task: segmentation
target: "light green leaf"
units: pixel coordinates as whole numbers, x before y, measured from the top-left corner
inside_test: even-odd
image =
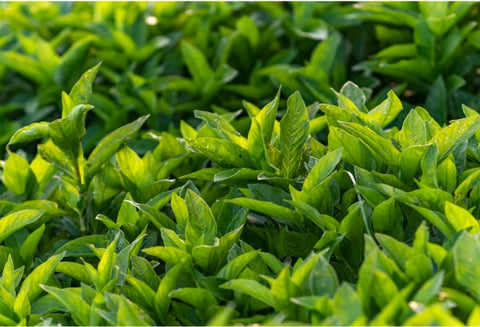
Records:
[[[440,271],[431,278],[431,279],[424,283],[423,285],[417,292],[413,298],[413,301],[427,305],[435,301],[438,295],[442,285],[444,279],[445,271]]]
[[[293,178],[296,172],[299,167],[304,145],[306,144],[309,136],[309,119],[307,110],[305,104],[302,99],[299,92],[297,91],[287,99],[287,111],[280,122],[280,146],[282,161],[282,170],[284,178]]]
[[[89,245],[93,245],[97,248],[107,247],[107,241],[105,235],[94,234],[80,237],[68,242],[59,248],[54,254],[59,254],[65,252],[65,257],[74,256],[93,256],[93,253]]]
[[[75,73],[79,66],[81,67],[87,53],[93,40],[93,37],[88,37],[88,36],[75,42],[62,56],[58,64],[55,69],[54,74],[54,79],[56,83],[62,85],[67,82],[70,77]],[[88,100],[88,94],[87,96],[87,102]]]
[[[93,177],[105,162],[109,160],[128,139],[135,135],[149,116],[143,116],[131,123],[125,125],[117,129],[109,134],[100,141],[91,153],[87,161],[87,164],[89,168],[88,172],[89,176]]]
[[[28,161],[21,156],[15,153],[11,153],[6,161],[3,171],[3,180],[6,187],[15,194],[20,195],[30,193],[33,186],[36,181],[34,174],[29,165]]]
[[[81,296],[71,290],[58,288],[44,285],[39,285],[42,289],[51,294],[61,302],[67,309],[71,313],[74,320],[78,325],[83,325],[85,326],[89,324],[90,309],[89,305],[83,300]]]
[[[203,311],[207,310],[210,307],[219,305],[214,296],[208,291],[204,289],[198,288],[179,288],[181,289],[174,290],[169,293],[169,297],[181,300],[182,301],[191,305],[197,309]]]
[[[92,284],[92,280],[88,272],[83,264],[81,264],[73,262],[59,262],[56,267],[54,271],[65,274],[72,277],[76,280],[89,285]]]
[[[422,215],[422,216],[436,227],[441,232],[446,236],[449,237],[453,234],[453,229],[447,225],[443,218],[438,214],[434,211],[423,207],[410,204],[409,205]]]
[[[257,250],[255,251],[251,251],[240,255],[236,257],[230,261],[220,269],[216,276],[222,278],[226,280],[230,280],[234,279],[247,267],[249,263],[257,257],[261,250]]]
[[[319,159],[315,165],[310,171],[308,175],[303,184],[302,191],[308,191],[321,182],[331,174],[340,161],[342,157],[343,148],[339,148],[326,154],[326,155]]]
[[[341,148],[343,148],[342,155],[344,160],[349,164],[353,166],[357,166],[366,169],[371,169],[375,168],[375,162],[369,149],[358,138],[347,132],[337,127],[331,126],[329,127],[328,142],[328,147],[330,151]]]
[[[214,273],[218,271],[224,264],[228,255],[228,254],[232,247],[238,240],[243,229],[243,226],[242,226],[228,233],[219,239],[217,237],[213,245],[199,245],[194,247],[192,251],[192,256],[195,262],[207,272],[210,273]]]
[[[66,107],[62,108],[62,119],[68,116],[74,107],[83,104],[89,104],[89,98],[92,92],[92,87],[93,81],[100,67],[101,63],[97,64],[85,72],[75,84],[70,92],[69,96],[72,101],[72,107]]]
[[[313,222],[324,231],[336,231],[340,228],[340,223],[332,217],[328,215],[324,214],[320,214],[318,210],[314,207],[302,201],[292,200],[294,201],[288,201],[294,208],[295,206],[296,211],[307,218]]]
[[[247,150],[237,144],[227,140],[208,137],[199,137],[201,138],[185,139],[186,143],[196,152],[201,153],[207,157],[223,166],[231,166],[243,168],[255,168],[254,162]]]
[[[4,241],[8,237],[15,232],[23,228],[24,227],[33,223],[40,219],[40,217],[44,214],[43,210],[26,209],[24,210],[18,211],[8,215],[0,219],[0,242]]]
[[[42,224],[42,225],[30,234],[25,240],[21,246],[20,249],[19,253],[25,262],[28,263],[32,262],[40,240],[42,237],[45,230],[45,224]]]
[[[48,128],[49,135],[55,145],[56,145],[69,156],[72,161],[77,159],[81,148],[80,143],[85,134],[85,119],[87,111],[93,108],[93,106],[81,104],[71,109],[71,111],[64,118],[56,120],[49,124],[49,130]]]
[[[202,244],[211,245],[213,242],[217,232],[217,226],[216,221],[211,210],[203,199],[196,193],[189,189],[187,192],[185,199],[188,211],[188,221],[185,232],[187,242],[193,245],[198,245]]]
[[[40,63],[29,57],[21,54],[15,51],[0,51],[0,63],[18,72],[18,73],[39,84],[45,84],[50,81],[50,77],[47,70],[43,69],[42,65]]]
[[[130,201],[134,201],[129,192],[126,194],[125,198],[120,207],[119,213],[118,213],[116,222],[121,225],[128,224],[130,224],[135,225],[136,223],[139,219],[139,215],[137,211],[134,206],[124,200]]]
[[[397,136],[397,138],[401,145],[403,150],[415,145],[422,145],[426,143],[427,139],[426,129],[424,120],[417,112],[417,111],[412,109],[407,116],[404,121],[401,129]]]
[[[38,146],[38,151],[42,159],[51,164],[71,177],[75,178],[75,172],[72,160],[69,157],[65,156],[64,152],[60,149],[49,139],[47,142]]]
[[[40,122],[38,123],[34,123],[17,130],[12,136],[9,141],[7,147],[13,144],[27,142],[29,142],[36,139],[41,138],[48,136],[48,122]]]
[[[265,148],[271,141],[275,123],[276,123],[276,116],[279,103],[280,99],[280,93],[281,89],[280,88],[274,99],[259,111],[252,119],[252,123],[249,132],[247,140],[247,148],[250,153],[255,157],[259,157],[262,152]]]
[[[126,145],[116,153],[116,160],[119,167],[123,174],[133,183],[140,189],[148,187],[153,181],[153,177],[148,169],[146,169],[145,165],[141,158],[130,148],[127,146]]]
[[[400,100],[392,90],[390,90],[387,95],[387,99],[385,100],[376,107],[369,111],[368,116],[382,127],[385,127],[395,119],[403,108],[402,104]]]
[[[432,143],[437,143],[439,151],[439,157],[438,162],[441,162],[448,157],[449,154],[464,143],[476,133],[480,126],[480,116],[471,116],[466,118],[455,121],[451,123],[446,127],[442,128],[436,135],[428,141]]]
[[[176,265],[166,272],[159,286],[155,296],[155,307],[158,314],[163,324],[166,324],[168,311],[170,304],[171,300],[168,295],[175,287],[178,279],[185,265],[185,261],[182,261]]]
[[[156,246],[141,250],[145,253],[153,256],[159,258],[165,262],[171,265],[176,265],[186,258],[191,257],[186,251],[173,247]]]
[[[120,326],[150,326],[154,325],[153,319],[149,317],[147,313],[141,309],[138,305],[130,301],[126,297],[118,296],[117,324]]]
[[[245,279],[236,279],[227,282],[219,287],[223,288],[236,291],[250,296],[259,300],[272,307],[274,307],[274,300],[272,295],[269,289],[255,280]]]
[[[476,234],[480,231],[480,227],[477,220],[475,218],[469,211],[452,203],[447,201],[445,204],[445,214],[448,222],[453,228],[457,232],[464,230],[468,230],[472,234]]]
[[[225,200],[225,202],[231,203],[248,208],[248,209],[259,212],[263,214],[271,216],[272,218],[276,218],[282,221],[282,222],[291,224],[297,226],[303,226],[303,220],[302,216],[298,214],[294,211],[290,209],[280,205],[265,201],[260,201],[255,199],[245,198],[237,198]]]
[[[399,161],[400,153],[391,142],[387,137],[383,137],[367,127],[359,124],[353,123],[341,122],[340,126],[347,131],[353,135],[358,137],[369,149],[370,147],[373,156],[386,163],[394,172],[398,171],[400,166]]]
[[[42,291],[39,285],[47,282],[50,278],[54,272],[58,263],[64,258],[65,252],[57,255],[52,256],[46,261],[40,265],[27,276],[23,282],[19,292],[25,291],[28,295],[28,299],[32,302],[40,295]]]
[[[115,250],[118,240],[118,234],[114,241],[109,244],[102,256],[98,265],[97,269],[98,273],[98,277],[96,285],[98,291],[102,291],[102,290],[111,280],[112,276],[112,272],[116,256]]]
[[[420,313],[413,316],[406,320],[403,324],[405,326],[431,326],[435,325],[450,326],[461,326],[464,324],[459,319],[453,316],[445,309],[443,304],[437,303],[430,306]]]
[[[164,228],[168,228],[174,230],[175,228],[175,224],[170,217],[165,214],[159,210],[152,206],[147,204],[143,204],[128,200],[123,200],[139,209],[158,229]]]
[[[201,51],[192,45],[187,42],[181,42],[181,52],[185,63],[190,73],[198,86],[203,86],[213,79],[215,75],[212,69],[207,60]]]
[[[473,236],[465,232],[463,232],[457,240],[453,249],[453,261],[455,277],[458,282],[467,290],[471,293],[474,298],[478,301],[480,300],[480,281],[477,276],[480,274],[480,245],[477,239]]]

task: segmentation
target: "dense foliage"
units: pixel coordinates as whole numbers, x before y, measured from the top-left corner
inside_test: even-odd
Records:
[[[0,29],[7,31],[0,39],[0,142],[5,144],[5,160],[1,162],[0,209],[0,325],[228,325],[232,324],[413,325],[480,325],[480,206],[480,117],[477,110],[479,31],[476,26],[479,6],[473,3],[188,3],[58,3],[0,3]]]

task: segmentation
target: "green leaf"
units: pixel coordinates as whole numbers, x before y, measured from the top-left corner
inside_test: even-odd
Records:
[[[175,224],[170,217],[165,214],[152,206],[147,204],[143,204],[128,200],[123,200],[126,202],[139,209],[158,229],[164,228],[168,228],[174,230],[175,228]]]
[[[102,291],[103,288],[108,284],[112,277],[113,267],[115,260],[116,255],[115,251],[118,240],[118,233],[117,236],[113,242],[111,242],[104,252],[101,258],[97,268],[98,273],[98,277],[96,285],[98,291]]]
[[[56,83],[62,85],[67,82],[71,76],[75,73],[79,66],[81,67],[82,62],[85,58],[92,42],[94,37],[85,37],[75,42],[62,56],[58,64],[55,69],[54,75],[54,79]],[[88,95],[87,100],[88,102]]]
[[[280,122],[280,146],[282,161],[282,173],[285,178],[293,178],[300,164],[303,148],[309,137],[309,119],[307,109],[298,91],[288,98],[287,103],[287,111]]]
[[[480,231],[480,227],[477,220],[475,218],[469,211],[452,203],[447,201],[445,204],[445,214],[448,222],[453,228],[457,232],[464,230],[468,230],[472,234],[476,234]]]
[[[310,220],[323,230],[326,231],[336,231],[340,228],[340,223],[332,217],[328,215],[324,214],[320,214],[318,210],[314,207],[302,201],[292,200],[294,201],[288,201],[294,208],[295,206],[296,211]]]
[[[55,254],[59,254],[65,252],[65,257],[76,256],[80,257],[83,256],[92,256],[93,252],[89,246],[93,244],[96,248],[103,248],[107,246],[107,241],[105,235],[92,234],[94,235],[89,235],[77,238],[73,240],[68,242],[60,247],[60,248],[56,250]]]
[[[118,296],[117,324],[120,326],[152,326],[154,323],[153,319],[150,318],[147,313],[142,310],[138,305],[121,296]]]
[[[42,237],[45,230],[45,224],[42,224],[41,226],[34,231],[27,237],[23,243],[20,248],[19,253],[24,261],[24,262],[29,263],[33,261],[35,253],[38,247],[39,242]]]
[[[41,64],[33,59],[27,56],[21,54],[15,51],[0,51],[0,63],[16,71],[20,74],[33,81],[39,84],[45,84],[49,82],[50,78],[48,71],[44,70]]]
[[[217,301],[213,295],[208,291],[204,289],[198,288],[179,288],[181,289],[174,290],[169,293],[169,296],[172,298],[178,299],[182,301],[191,305],[197,309],[203,312],[210,307],[218,305]]]
[[[0,242],[4,241],[8,237],[15,232],[30,224],[34,223],[39,220],[42,215],[44,214],[44,210],[25,209],[8,215],[0,219]]]
[[[389,198],[376,206],[375,207],[371,216],[372,223],[375,230],[382,233],[386,233],[401,239],[404,233],[403,226],[403,222],[404,218],[401,210],[394,198]]]
[[[27,292],[24,290],[18,293],[14,303],[13,309],[16,314],[20,319],[24,319],[28,317],[30,314],[31,309],[30,305],[30,301],[29,301]]]
[[[71,314],[76,324],[81,325],[88,325],[89,321],[90,312],[90,308],[88,304],[83,300],[81,296],[71,290],[58,288],[44,285],[39,285],[42,289],[51,294],[61,302]]]
[[[349,133],[337,127],[331,126],[329,127],[328,142],[328,146],[329,150],[333,150],[343,148],[342,154],[344,161],[353,166],[357,166],[366,169],[371,169],[375,167],[375,162],[370,151],[365,144],[360,141],[358,137],[356,137]]]
[[[181,42],[181,52],[185,63],[197,86],[203,86],[214,78],[215,75],[203,53],[195,47],[187,42]]]
[[[341,122],[340,126],[347,131],[353,135],[358,137],[368,148],[370,148],[373,156],[384,162],[395,172],[399,170],[399,161],[400,153],[391,142],[388,138],[380,136],[369,128],[358,124],[354,123]]]
[[[424,145],[427,141],[427,137],[425,124],[424,120],[417,112],[417,111],[412,109],[407,116],[404,121],[401,129],[397,136],[397,138],[401,145],[403,150],[405,150],[411,146],[418,145]]]
[[[475,134],[480,126],[480,116],[473,116],[458,120],[451,123],[446,127],[442,129],[433,137],[428,141],[432,143],[437,143],[439,151],[439,157],[438,162],[441,162],[447,158],[450,153],[460,146]]]
[[[29,142],[41,138],[48,136],[48,123],[44,122],[40,122],[38,123],[34,123],[17,130],[12,136],[9,141],[7,147],[13,144],[20,143]]]
[[[174,247],[156,246],[141,250],[145,253],[153,256],[159,258],[165,262],[171,265],[176,265],[184,259],[185,259],[191,256],[185,251]]]
[[[340,45],[342,38],[341,34],[334,32],[327,39],[320,43],[316,46],[311,55],[310,64],[320,71],[328,73],[332,71],[339,45]],[[346,84],[345,83],[344,88]]]
[[[25,291],[28,295],[29,302],[33,302],[40,295],[42,291],[39,285],[47,282],[50,278],[54,272],[58,263],[64,258],[65,252],[57,255],[52,256],[46,261],[40,265],[27,276],[23,282],[19,292]]]
[[[83,104],[89,104],[89,98],[92,92],[92,87],[93,81],[100,67],[101,63],[97,64],[85,72],[75,84],[72,89],[69,95],[72,102],[72,107],[66,107],[62,108],[62,119],[68,116],[75,106]]]
[[[188,222],[188,208],[184,199],[179,196],[175,193],[173,193],[171,199],[171,206],[173,213],[174,213],[177,224],[177,229],[182,232],[184,233],[186,226]]]
[[[350,325],[360,316],[363,314],[362,305],[360,299],[355,291],[351,285],[343,282],[337,290],[333,299],[332,312],[340,318],[341,324],[345,326]]]
[[[467,196],[473,187],[477,184],[480,179],[480,168],[474,168],[468,172],[470,172],[470,173],[457,187],[454,193],[455,195],[455,202],[458,203],[462,203],[462,202]]]
[[[167,271],[164,276],[159,286],[155,296],[155,307],[158,314],[162,323],[166,324],[168,311],[170,304],[171,300],[168,294],[175,288],[178,279],[185,265],[185,261],[182,261]]]
[[[75,178],[75,171],[73,163],[69,157],[65,156],[64,152],[49,140],[44,144],[40,144],[38,147],[38,151],[42,159],[51,164],[71,177]]]
[[[440,271],[431,278],[431,279],[424,283],[423,285],[417,292],[413,298],[413,301],[427,305],[435,301],[441,288],[444,279],[445,271]]]
[[[271,295],[274,301],[276,311],[281,311],[289,308],[292,304],[289,299],[300,295],[300,289],[297,285],[293,283],[290,277],[290,268],[285,266],[276,279],[271,281]]]
[[[431,326],[435,325],[450,326],[460,326],[464,324],[457,318],[453,316],[447,311],[441,303],[437,303],[430,306],[420,313],[411,317],[404,322],[403,325],[408,326]]]
[[[185,232],[187,242],[193,245],[197,245],[202,244],[211,245],[213,242],[217,232],[217,225],[215,219],[211,210],[203,199],[193,191],[189,189],[186,194],[185,199],[188,211],[188,220]]]
[[[219,270],[223,266],[225,262],[229,252],[232,247],[238,240],[243,229],[243,226],[239,227],[239,228],[228,233],[219,239],[215,239],[214,245],[199,245],[194,247],[192,251],[192,256],[195,262],[207,272],[209,273],[213,273]]]
[[[249,132],[248,136],[247,145],[247,149],[253,154],[259,151],[263,151],[264,146],[269,144],[272,138],[274,127],[276,120],[277,111],[280,100],[281,89],[279,89],[274,99],[262,108],[252,119],[252,125]],[[263,137],[263,142],[258,138]]]
[[[251,251],[240,255],[234,258],[221,268],[218,272],[216,276],[222,278],[226,280],[230,280],[234,279],[247,267],[249,263],[257,257],[261,250],[257,250],[255,251]]]
[[[199,137],[201,138],[185,139],[187,145],[197,152],[201,153],[207,157],[223,166],[231,166],[243,168],[255,168],[254,162],[247,150],[237,144],[227,140],[220,139],[209,137]]]
[[[447,118],[448,104],[447,102],[448,96],[444,80],[441,74],[435,80],[429,89],[429,91],[425,101],[426,108],[432,108],[431,115],[440,123],[446,122]]]
[[[255,280],[243,279],[237,279],[226,282],[228,283],[220,285],[220,287],[242,293],[250,296],[259,300],[272,307],[274,307],[274,300],[272,295],[269,289]]]
[[[220,115],[216,113],[212,113],[207,111],[203,111],[195,110],[193,115],[197,118],[204,120],[209,127],[216,130],[216,132],[226,139],[228,139],[237,144],[243,147],[246,145],[246,141],[235,128],[231,125],[227,119]]]
[[[471,293],[474,298],[478,301],[480,300],[480,281],[477,277],[480,272],[480,246],[477,239],[473,236],[465,232],[463,232],[457,240],[453,249],[453,261],[455,278],[463,287]]]
[[[11,153],[6,161],[3,171],[3,180],[5,185],[9,190],[18,195],[28,194],[36,181],[36,179],[26,159],[19,155],[15,153]]]
[[[382,127],[385,127],[395,119],[403,108],[402,104],[399,98],[395,94],[392,90],[387,93],[387,99],[380,104],[376,107],[369,111],[368,116]]]
[[[109,134],[100,141],[91,153],[87,161],[88,171],[89,176],[93,177],[98,171],[104,163],[108,161],[128,139],[135,135],[149,116],[143,116],[131,123],[125,125],[117,129]]]
[[[130,148],[127,146],[126,145],[116,153],[116,160],[119,167],[123,174],[133,183],[140,189],[146,188],[152,183],[154,178],[151,174],[146,168],[144,163],[140,157]]]
[[[453,234],[453,229],[447,225],[443,218],[438,214],[434,211],[423,207],[410,204],[409,205],[422,215],[422,216],[436,227],[442,233],[446,236],[449,237]]]
[[[319,159],[315,165],[310,171],[308,175],[303,184],[302,191],[308,191],[328,177],[334,170],[340,161],[342,157],[343,148],[339,148],[326,154],[326,155]]]
[[[68,155],[73,162],[76,162],[78,156],[81,148],[80,143],[85,134],[85,119],[87,111],[93,108],[92,106],[82,104],[73,108],[64,118],[56,120],[49,124],[49,135],[53,142],[57,146]]]
[[[219,171],[214,174],[213,179],[208,179],[217,183],[220,182],[226,183],[230,182],[235,184],[239,181],[250,180],[257,180],[258,178],[265,171],[259,170],[254,170],[246,168],[233,168],[231,169],[223,169]],[[191,174],[187,176],[193,176]],[[205,170],[210,168],[206,168]]]
[[[416,175],[420,167],[422,158],[423,158],[425,153],[431,146],[429,143],[425,145],[414,145],[410,146],[402,151],[400,155],[400,174],[402,181],[411,182]]]
[[[138,220],[139,220],[139,215],[137,211],[134,206],[133,206],[129,203],[126,201],[133,201],[133,199],[130,194],[131,193],[127,193],[124,200],[121,205],[118,213],[116,222],[121,225],[128,224],[130,224],[135,225]]]
[[[72,262],[59,262],[56,267],[54,271],[65,274],[72,277],[76,280],[83,283],[90,285],[93,282],[89,274],[84,265],[78,263]]]
[[[270,202],[257,200],[248,198],[237,198],[225,200],[225,202],[234,204],[245,207],[251,210],[259,212],[263,214],[271,216],[272,218],[276,218],[282,221],[282,222],[291,224],[295,226],[303,226],[303,220],[302,216],[298,214],[294,211],[288,208]]]

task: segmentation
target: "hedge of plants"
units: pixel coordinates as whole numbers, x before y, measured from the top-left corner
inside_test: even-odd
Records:
[[[86,3],[78,2],[32,3],[0,3],[0,73],[0,142],[2,146],[0,204],[0,325],[325,325],[480,325],[480,150],[479,79],[480,53],[479,4],[466,2],[192,3]]]

